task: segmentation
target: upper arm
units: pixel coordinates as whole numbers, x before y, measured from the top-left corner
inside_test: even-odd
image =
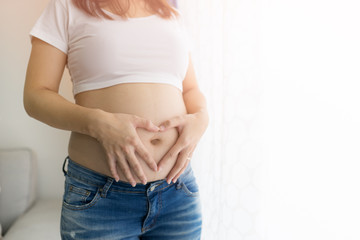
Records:
[[[58,93],[60,83],[67,60],[68,42],[69,36],[68,32],[69,24],[69,12],[63,0],[50,0],[35,23],[29,34],[32,44],[32,48],[28,64],[26,76],[24,93],[25,97],[34,90],[41,89],[47,89]]]
[[[189,60],[188,69],[185,77],[183,81],[183,94],[184,94],[188,91],[195,88],[198,88],[198,85],[194,68],[191,57],[191,55],[189,52]]]
[[[33,37],[31,42],[32,44],[32,48],[28,64],[26,75],[24,90],[24,95],[29,94],[32,90],[45,89],[51,90],[58,93],[61,79],[64,71],[67,59],[67,55],[61,51],[57,48],[39,39],[40,38]]]

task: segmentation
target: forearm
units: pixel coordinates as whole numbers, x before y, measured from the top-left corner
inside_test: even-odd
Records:
[[[84,107],[70,102],[54,91],[43,89],[39,89],[29,92],[24,92],[24,106],[28,115],[46,124],[59,129],[72,131],[92,136],[94,135],[94,123],[96,119],[96,115],[100,113],[100,109],[93,109]]]
[[[183,94],[183,96],[184,102],[188,113],[191,114],[196,114],[200,116],[200,114],[205,124],[207,127],[209,119],[207,110],[206,101],[205,97],[198,88],[194,88]]]

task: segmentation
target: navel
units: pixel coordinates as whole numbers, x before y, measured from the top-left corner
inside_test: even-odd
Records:
[[[162,141],[158,138],[154,139],[153,138],[150,142],[152,143],[150,144],[157,145]]]

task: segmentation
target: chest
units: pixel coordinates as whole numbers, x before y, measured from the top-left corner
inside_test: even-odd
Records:
[[[68,64],[69,70],[75,71],[72,67],[76,65],[76,69],[90,73],[100,71],[112,71],[118,69],[125,68],[129,70],[135,70],[140,68],[149,67],[153,68],[160,67],[165,67],[172,64],[177,64],[187,59],[187,48],[185,36],[176,22],[168,20],[163,20],[156,16],[151,16],[140,19],[131,20],[127,22],[122,21],[99,20],[94,22],[82,21],[78,21],[71,30],[69,36],[69,41]]]

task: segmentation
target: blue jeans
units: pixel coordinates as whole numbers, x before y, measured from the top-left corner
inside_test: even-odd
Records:
[[[146,184],[139,183],[133,188],[130,183],[123,181],[117,182],[112,178],[84,167],[78,164],[67,157],[64,162],[65,188],[61,216],[61,238],[65,240],[74,239],[79,240],[83,239],[90,240],[94,239],[113,240],[199,240],[201,235],[202,219],[199,190],[197,182],[190,164],[176,182],[168,184],[165,179],[153,181]],[[65,172],[65,164],[68,159],[68,166]]]

